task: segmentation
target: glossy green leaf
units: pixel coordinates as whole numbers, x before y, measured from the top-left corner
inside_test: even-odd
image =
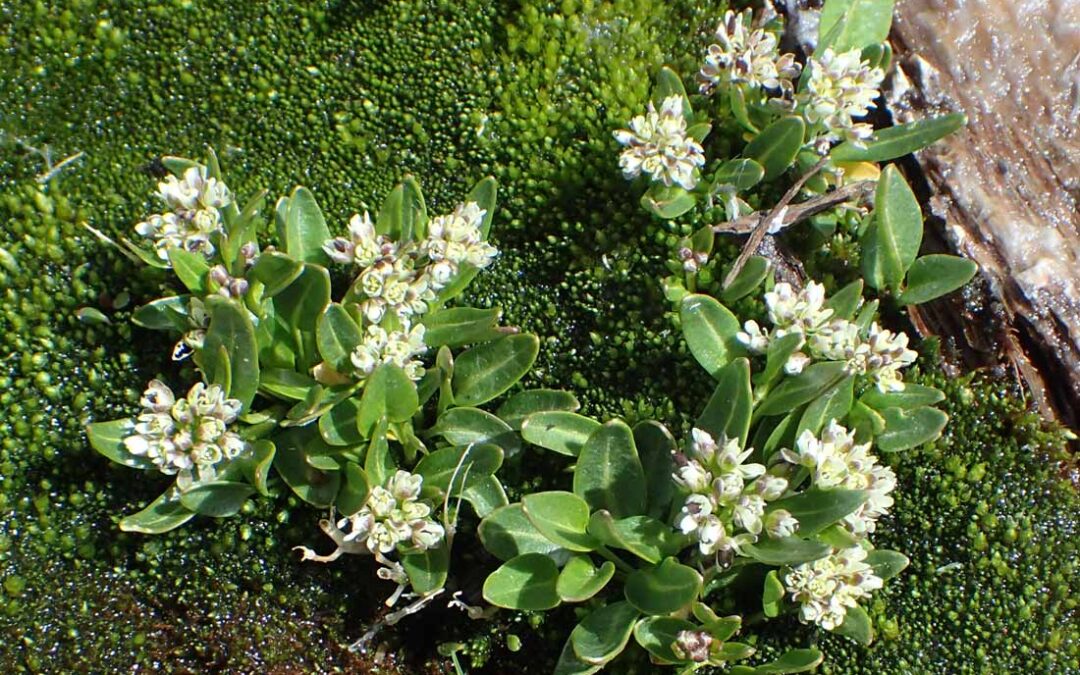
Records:
[[[466,198],[467,202],[475,202],[485,212],[480,227],[480,232],[485,241],[488,237],[497,204],[497,181],[492,177],[488,176],[478,182],[470,191]]]
[[[675,485],[671,478],[675,468],[672,454],[676,448],[675,439],[665,426],[649,420],[637,423],[632,429],[646,481],[646,515],[662,520],[667,518],[675,489]]]
[[[682,631],[691,631],[698,630],[698,626],[686,620],[672,617],[659,616],[645,617],[637,623],[634,629],[634,636],[637,643],[652,655],[664,663],[675,663],[683,661],[672,650],[672,646]]]
[[[156,469],[156,465],[145,456],[132,454],[126,447],[123,442],[125,438],[134,434],[134,419],[126,418],[118,420],[94,423],[87,425],[86,432],[92,447],[98,452],[113,462],[133,468],[150,470]]]
[[[588,504],[576,494],[560,491],[550,491],[530,494],[523,497],[522,504],[525,514],[530,522],[548,539],[555,544],[572,551],[586,552],[596,549],[596,541],[586,533],[590,515]]]
[[[571,639],[568,636],[552,675],[592,675],[601,670],[603,666],[590,664],[585,662],[578,658],[574,652]]]
[[[480,539],[486,549],[496,557],[505,561],[526,553],[540,553],[557,557],[565,557],[560,546],[549,539],[534,525],[525,514],[523,507],[519,502],[496,509],[482,520],[478,529]]]
[[[631,430],[624,422],[614,420],[604,425],[590,436],[581,449],[573,478],[573,492],[584,499],[592,509],[607,509],[616,519],[644,513],[646,496],[645,477]]]
[[[444,539],[438,546],[421,552],[412,553],[401,556],[401,563],[407,574],[412,587],[412,591],[420,595],[426,595],[444,587],[448,576],[450,557],[447,541]]]
[[[264,287],[264,297],[274,297],[291,284],[303,272],[303,264],[284,254],[270,251],[260,253],[251,269],[246,276],[250,279],[262,283]]]
[[[494,474],[503,463],[503,450],[497,446],[491,445],[469,445],[471,446],[442,448],[424,456],[412,471],[423,477],[422,496],[426,498],[442,500],[449,492],[452,497],[456,496],[466,487]]]
[[[659,520],[645,516],[633,516],[616,521],[607,510],[598,510],[591,515],[588,527],[589,534],[604,545],[629,551],[645,561],[655,564],[660,562],[665,557],[677,554],[687,543],[686,538],[680,535],[669,525]]]
[[[376,424],[372,432],[364,460],[364,469],[372,485],[385,485],[388,479],[394,472],[396,468],[390,453],[387,437],[388,424],[385,418],[381,418]]]
[[[506,562],[487,577],[483,586],[483,598],[490,604],[508,609],[537,611],[551,609],[559,605],[560,601],[556,588],[559,571],[554,561],[548,556],[538,553],[528,553],[516,557]]]
[[[838,634],[849,638],[863,646],[867,646],[872,643],[874,635],[871,619],[864,609],[860,605],[852,608],[848,608],[843,623],[832,631]]]
[[[577,657],[587,663],[598,665],[606,664],[622,652],[628,643],[637,619],[641,614],[627,602],[615,602],[600,607],[584,618],[571,632],[570,640]]]
[[[683,334],[689,348],[696,360],[714,377],[718,377],[721,369],[733,358],[742,354],[743,350],[736,337],[741,328],[739,321],[729,310],[712,297],[696,294],[692,294],[683,299],[680,310],[680,316]]]
[[[861,50],[870,45],[883,42],[887,39],[892,20],[893,0],[827,0],[821,12],[816,52],[821,52],[830,47],[839,54],[854,49]]]
[[[765,171],[763,166],[753,159],[745,158],[737,158],[726,161],[716,170],[713,180],[713,187],[728,186],[738,191],[746,190],[756,185],[763,179]]]
[[[246,458],[242,466],[244,475],[260,494],[264,496],[269,496],[268,478],[276,451],[275,443],[265,439],[259,439],[252,444],[251,456]]]
[[[319,508],[327,508],[333,504],[339,490],[341,479],[340,471],[322,471],[311,466],[304,458],[308,450],[325,452],[328,448],[312,427],[290,427],[274,437],[277,450],[274,459],[274,466],[285,482],[301,499]]]
[[[797,438],[805,429],[816,435],[830,421],[835,420],[839,421],[844,419],[852,406],[853,400],[854,377],[848,374],[835,385],[826,390],[806,407],[795,433]]]
[[[770,513],[778,509],[786,509],[799,521],[798,535],[804,537],[813,536],[834,523],[856,511],[867,499],[867,492],[859,490],[813,488],[771,503],[766,510]]]
[[[891,550],[875,549],[869,552],[864,562],[872,567],[874,574],[883,580],[887,580],[896,576],[909,566],[910,562],[906,556],[899,552]]]
[[[755,653],[755,649],[749,645],[737,642],[726,642],[715,652],[715,660],[727,662],[743,660],[750,657]]]
[[[331,261],[321,247],[332,238],[323,215],[312,193],[304,187],[296,187],[290,196],[286,208],[284,230],[278,233],[285,253],[295,260],[326,266]]]
[[[785,379],[773,391],[768,394],[755,411],[755,416],[764,416],[782,414],[811,401],[839,382],[846,376],[844,371],[846,363],[842,362],[820,362],[809,365],[799,375]]]
[[[899,299],[900,304],[917,305],[944,296],[961,288],[971,280],[978,270],[977,264],[968,259],[949,255],[934,254],[917,258],[907,272],[906,287]]]
[[[500,508],[509,504],[506,492],[498,478],[494,476],[485,476],[478,480],[469,480],[465,489],[461,494],[462,498],[472,506],[474,511],[479,518],[484,518],[490,515]]]
[[[693,209],[697,202],[696,196],[692,193],[677,185],[668,186],[658,183],[653,183],[650,187],[642,196],[640,202],[641,206],[648,211],[663,219],[674,219]]]
[[[428,347],[435,348],[445,345],[453,347],[490,341],[505,335],[499,328],[498,323],[502,313],[501,309],[480,309],[469,307],[456,307],[436,311],[423,316],[422,322],[426,329],[424,341]]]
[[[752,413],[752,397],[749,361],[745,358],[739,358],[732,361],[722,368],[717,377],[717,385],[705,408],[695,423],[695,427],[706,431],[716,439],[723,437],[740,439],[740,444],[745,445],[749,432]]]
[[[579,409],[580,405],[575,396],[568,391],[545,389],[535,389],[519,392],[511,396],[499,406],[496,414],[514,430],[521,430],[524,420],[531,415],[538,413],[558,411],[573,412]]]
[[[522,438],[529,443],[563,455],[577,457],[586,441],[602,426],[599,422],[575,413],[566,411],[538,412],[525,418],[520,429]]]
[[[354,349],[361,344],[363,337],[360,327],[340,304],[334,303],[328,305],[319,318],[316,330],[317,345],[322,359],[338,372],[349,372],[352,367],[350,357]]]
[[[472,347],[455,358],[452,386],[456,403],[461,406],[475,406],[496,398],[520,380],[531,369],[539,350],[539,340],[534,334],[519,334],[506,336],[493,341]]]
[[[825,302],[824,307],[833,310],[832,318],[850,320],[862,302],[863,280],[857,279],[846,285],[836,292]]]
[[[357,421],[360,408],[360,400],[356,397],[351,397],[339,402],[318,418],[318,428],[321,436],[326,443],[333,446],[354,446],[363,442],[365,438],[359,431],[357,427]]]
[[[870,140],[857,145],[848,140],[832,149],[831,158],[837,162],[851,162],[860,161],[881,162],[899,158],[926,147],[963,127],[966,123],[966,117],[961,113],[953,113],[895,126],[877,131]]]
[[[778,658],[770,662],[755,667],[752,671],[755,675],[784,675],[811,671],[823,662],[824,656],[822,652],[814,648],[793,649],[786,652]]]
[[[944,400],[945,396],[944,392],[936,388],[912,383],[906,383],[904,389],[900,391],[883,392],[875,387],[870,389],[860,397],[860,401],[874,409],[881,410],[894,407],[906,409],[924,406],[931,406]]]
[[[878,182],[875,197],[875,207],[872,222],[860,241],[862,248],[862,270],[865,281],[872,287],[879,290],[890,287],[894,292],[898,290],[906,272],[914,263],[922,241],[923,217],[916,197],[895,165],[889,165],[884,170]]]
[[[507,424],[496,416],[476,408],[461,407],[449,409],[440,416],[435,426],[431,428],[430,433],[442,437],[449,443],[459,446],[489,443],[500,447],[508,454],[515,452],[520,448],[518,437]]]
[[[732,303],[756,291],[768,275],[771,269],[771,264],[764,256],[751,256],[735,278],[721,293],[721,300],[725,303]]]
[[[137,325],[156,330],[174,330],[180,332],[185,332],[190,328],[189,309],[191,295],[181,295],[162,298],[153,301],[137,308],[132,314],[132,321]]]
[[[213,481],[197,484],[182,493],[179,500],[183,506],[198,514],[211,517],[227,517],[232,516],[239,512],[248,498],[256,492],[252,486],[246,483],[226,481]]]
[[[294,346],[301,370],[305,370],[317,364],[320,359],[316,341],[316,326],[319,317],[330,302],[331,292],[331,285],[328,271],[323,267],[306,263],[301,273],[291,284],[273,298],[275,316],[282,325],[283,336]]]
[[[875,440],[876,447],[882,452],[895,452],[912,448],[938,438],[948,421],[948,415],[942,411],[934,408],[924,406],[909,409],[891,408],[880,411],[885,423],[885,429]]]
[[[136,532],[146,534],[160,534],[176,528],[184,524],[196,515],[193,511],[189,510],[180,503],[179,491],[173,486],[139,512],[122,518],[119,523],[119,529],[126,532]]]
[[[259,370],[258,347],[253,324],[247,310],[235,302],[220,297],[207,302],[210,318],[210,323],[204,340],[203,353],[213,353],[221,347],[228,352],[228,362],[231,373],[228,396],[241,402],[243,412],[248,410],[258,390],[260,377]]]
[[[788,116],[774,122],[760,132],[744,149],[743,155],[757,161],[764,169],[764,180],[771,180],[784,173],[794,160],[803,143],[805,134],[805,123],[800,117]]]
[[[399,366],[384,363],[379,365],[365,383],[357,417],[358,428],[363,436],[370,437],[372,430],[381,418],[385,418],[390,422],[403,422],[411,418],[419,407],[418,394],[415,385]]]
[[[781,610],[785,592],[785,588],[783,584],[779,579],[776,570],[770,570],[766,576],[764,586],[762,598],[763,609],[765,616],[770,618],[778,616]]]
[[[756,376],[754,381],[757,386],[771,384],[781,373],[785,372],[784,368],[790,356],[800,349],[804,341],[803,337],[797,333],[790,333],[781,337],[770,340],[766,353],[766,367],[760,374]]]
[[[311,388],[317,384],[313,377],[288,369],[272,368],[260,370],[260,392],[287,401],[302,401],[306,399]]]
[[[717,641],[727,641],[741,629],[742,623],[741,617],[737,615],[722,617],[718,616],[708,605],[702,602],[694,602],[691,607],[693,615]]]
[[[760,539],[757,543],[744,545],[743,550],[746,555],[768,565],[794,565],[819,559],[829,554],[832,549],[827,545],[820,542],[801,539],[797,537],[788,537],[780,539]]]
[[[656,615],[670,614],[686,607],[697,598],[702,588],[702,576],[692,568],[681,564],[674,558],[667,558],[658,565],[638,570],[628,575],[625,586],[625,595],[628,602],[645,614]]]
[[[371,488],[366,474],[358,464],[351,461],[346,463],[342,470],[343,481],[335,502],[335,506],[342,516],[350,516],[356,513],[364,506],[370,493]]]
[[[558,594],[564,602],[584,602],[595,595],[604,588],[614,575],[615,569],[613,562],[607,561],[598,568],[594,566],[588,555],[574,555],[569,559],[559,575],[556,586]]]
[[[191,252],[181,248],[170,248],[168,253],[170,262],[176,275],[190,292],[197,295],[205,295],[208,291],[207,281],[210,267],[205,258],[202,254]]]
[[[693,112],[680,76],[669,67],[663,66],[658,74],[653,90],[651,99],[656,109],[660,110],[665,100],[673,95],[682,98],[683,113],[685,118],[689,123]]]

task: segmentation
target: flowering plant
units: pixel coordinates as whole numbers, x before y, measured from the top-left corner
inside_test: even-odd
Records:
[[[149,250],[124,239],[125,250],[134,258],[176,274],[185,291],[138,307],[132,318],[138,325],[178,336],[173,359],[192,359],[202,379],[181,396],[159,379],[149,382],[136,417],[88,425],[91,445],[114,462],[175,477],[173,485],[142,511],[122,518],[120,529],[155,534],[178,527],[197,515],[231,517],[255,494],[268,495],[286,486],[307,503],[333,512],[320,526],[339,547],[326,557],[304,548],[304,558],[327,561],[349,552],[373,555],[382,565],[379,575],[400,584],[395,599],[409,584],[422,598],[438,592],[446,581],[450,547],[461,501],[482,517],[508,501],[496,474],[506,454],[520,447],[512,425],[478,407],[504,394],[531,368],[538,351],[538,338],[498,324],[501,310],[447,306],[498,254],[487,238],[495,208],[496,187],[493,179],[483,179],[451,213],[430,218],[418,184],[410,178],[393,190],[374,219],[366,213],[352,217],[346,236],[333,236],[310,190],[298,187],[273,208],[278,247],[263,244],[264,191],[239,208],[212,151],[204,164],[170,156],[157,193],[166,211],[144,219],[134,229],[153,246]],[[521,391],[504,404],[506,420],[527,410],[576,409],[578,403],[566,392]],[[331,282],[330,265],[348,265],[350,282],[340,289]]]
[[[947,417],[932,405],[944,397],[936,389],[903,382],[902,369],[911,362],[909,349],[887,363],[881,354],[895,355],[903,340],[874,327],[876,303],[862,304],[858,283],[828,298],[816,284],[798,292],[778,283],[764,294],[772,325],[767,332],[751,321],[743,325],[718,301],[706,295],[687,295],[679,312],[685,338],[695,358],[716,379],[716,389],[682,444],[662,425],[648,420],[631,427],[617,420],[603,424],[570,411],[542,412],[525,417],[520,434],[531,445],[576,458],[571,490],[526,494],[520,502],[497,509],[482,521],[479,532],[487,549],[506,562],[485,581],[484,596],[493,605],[517,609],[546,610],[563,603],[585,603],[588,609],[564,648],[559,668],[569,672],[593,672],[617,657],[632,638],[656,662],[688,670],[747,659],[755,649],[732,639],[745,623],[740,615],[720,616],[731,608],[766,619],[793,612],[802,620],[866,643],[872,639],[871,621],[860,603],[908,564],[902,553],[875,549],[870,540],[878,519],[892,507],[896,477],[874,452],[896,452],[938,437]],[[792,650],[775,663],[732,672],[800,672],[817,666],[823,656],[815,649]],[[839,327],[850,322],[850,350],[809,348],[824,326]],[[743,289],[749,295],[760,281]]]

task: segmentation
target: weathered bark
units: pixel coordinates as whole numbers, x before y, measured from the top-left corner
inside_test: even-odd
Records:
[[[887,96],[896,123],[957,110],[969,116],[967,128],[919,153],[917,159],[929,185],[931,211],[939,218],[938,247],[955,250],[979,263],[983,291],[921,307],[914,317],[919,330],[947,337],[972,364],[988,364],[1003,356],[1011,360],[1027,382],[1041,411],[1075,427],[1080,404],[1080,130],[1080,2],[1067,0],[898,0],[892,39],[898,62]]]

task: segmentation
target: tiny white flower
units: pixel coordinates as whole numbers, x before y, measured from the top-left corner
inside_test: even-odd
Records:
[[[756,354],[762,354],[766,353],[769,343],[769,336],[759,325],[756,321],[749,320],[744,323],[743,331],[738,332],[736,335],[737,340],[744,345],[752,352]]]
[[[705,62],[700,70],[701,88],[702,93],[709,93],[722,81],[775,91],[780,95],[789,97],[793,89],[792,80],[800,74],[801,67],[794,59],[794,54],[779,54],[777,35],[760,28],[750,28],[752,15],[749,9],[737,14],[729,9],[715,31],[716,42],[708,46]]]
[[[625,178],[632,179],[645,172],[654,181],[660,182],[667,186],[678,185],[690,191],[697,185],[699,168],[705,164],[703,148],[697,141],[687,135],[687,126],[683,111],[683,97],[675,95],[665,98],[658,113],[650,101],[647,112],[632,119],[627,130],[615,131],[615,139],[626,148],[620,156],[620,164]]]
[[[849,140],[856,144],[862,143],[872,135],[872,126],[866,123],[857,123],[852,119],[865,116],[873,106],[885,74],[881,68],[871,68],[868,62],[863,60],[859,48],[837,54],[832,48],[826,48],[822,53],[810,57],[808,64],[810,75],[805,88],[797,97],[802,114],[811,125],[819,125],[824,131],[824,138],[830,141]]]
[[[794,518],[790,512],[784,509],[776,509],[765,516],[765,529],[769,536],[773,538],[784,538],[792,536],[798,529],[799,525],[798,521]]]

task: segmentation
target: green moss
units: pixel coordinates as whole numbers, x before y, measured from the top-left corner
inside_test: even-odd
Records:
[[[158,293],[166,278],[132,265],[78,226],[82,220],[112,235],[125,234],[150,207],[157,158],[163,154],[197,155],[207,143],[219,147],[230,185],[244,197],[262,186],[281,194],[297,182],[310,186],[338,229],[353,211],[375,205],[405,173],[418,175],[433,210],[449,209],[480,176],[494,174],[503,186],[495,235],[504,255],[477,281],[474,302],[504,307],[507,321],[544,335],[545,345],[531,383],[570,388],[599,416],[658,417],[680,428],[698,411],[712,384],[687,353],[657,282],[677,241],[717,214],[672,224],[651,218],[636,204],[639,189],[619,177],[613,131],[643,106],[654,73],[664,62],[691,73],[696,39],[724,2],[419,0],[289,3],[111,0],[0,0],[0,104],[4,150],[0,158],[0,508],[0,667],[6,672],[150,669],[179,671],[366,670],[372,667],[340,647],[363,633],[387,592],[363,560],[300,566],[288,548],[319,543],[315,513],[285,497],[260,503],[238,520],[205,521],[155,539],[119,533],[114,516],[137,508],[163,487],[143,475],[109,465],[88,450],[82,424],[127,415],[150,376],[191,379],[168,362],[159,340],[130,326],[130,309]],[[1077,671],[1075,616],[1075,495],[1053,483],[1053,467],[1042,458],[1056,445],[1007,394],[955,381],[948,383],[955,422],[943,441],[895,460],[903,485],[894,520],[882,537],[913,556],[914,568],[883,594],[873,611],[884,639],[867,653],[829,637],[830,672],[959,672],[998,662],[1019,672]],[[404,631],[384,634],[404,671],[446,669],[435,643],[461,643],[461,662],[492,672],[546,672],[573,614],[501,616],[495,624],[471,622],[455,609],[409,620]],[[46,168],[31,147],[49,145],[55,161],[84,152],[41,189],[32,180]],[[466,551],[461,584],[466,599],[476,603],[485,561]],[[724,242],[713,265],[730,260],[734,246]],[[539,481],[531,465],[520,483]],[[507,649],[509,634],[520,640],[520,651]]]
[[[1049,431],[1026,407],[1013,388],[985,378],[950,378],[935,374],[922,380],[947,392],[944,407],[952,417],[942,439],[889,459],[898,476],[895,507],[875,535],[875,545],[901,550],[912,559],[911,567],[876,596],[871,609],[879,639],[867,650],[825,632],[807,630],[792,622],[773,627],[771,637],[795,629],[783,642],[794,644],[816,642],[827,656],[821,672],[857,675],[863,673],[1080,673],[1080,623],[1076,622],[1080,599],[1080,498],[1069,478],[1074,472],[1060,432]]]

